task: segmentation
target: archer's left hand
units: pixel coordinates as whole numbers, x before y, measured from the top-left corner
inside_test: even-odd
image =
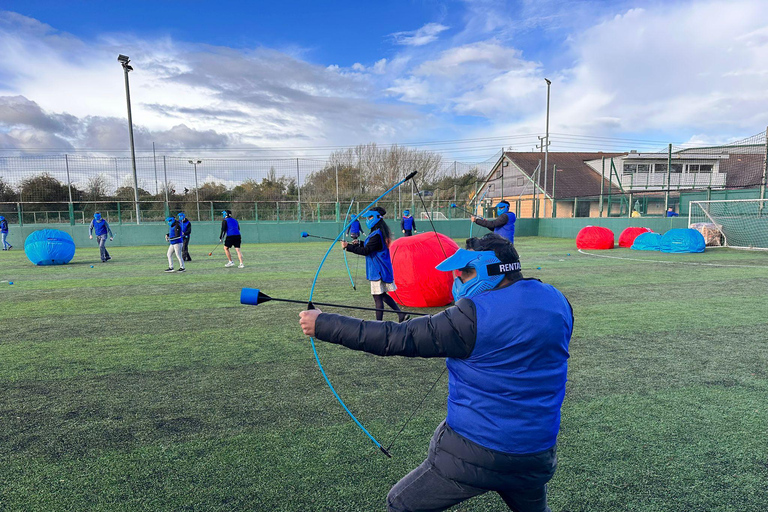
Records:
[[[313,337],[315,336],[315,326],[317,317],[321,314],[321,310],[317,309],[307,310],[303,311],[299,314],[300,322],[299,322],[304,334]]]
[[[345,248],[349,245],[348,242],[344,241],[341,241],[341,245],[342,249],[347,249]]]

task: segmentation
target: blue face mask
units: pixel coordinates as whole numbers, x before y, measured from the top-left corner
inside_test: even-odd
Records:
[[[369,212],[370,217],[367,218],[366,222],[366,226],[370,229],[371,229],[378,223],[381,218],[380,214],[377,212]]]
[[[403,213],[404,216],[406,217],[410,216],[410,212],[409,210],[405,210]]]
[[[182,213],[178,214],[178,216],[179,220],[183,221],[185,219],[185,215]]]
[[[173,225],[174,221],[174,219],[173,217],[170,217],[166,218],[166,221],[169,226]]]
[[[97,213],[95,214],[94,215],[94,219],[98,221],[100,221],[102,217],[101,218],[101,214]]]
[[[509,212],[509,205],[500,203],[496,205],[497,215],[501,215]]]
[[[223,218],[226,218],[227,216],[227,212],[225,211],[220,212],[222,213]]]

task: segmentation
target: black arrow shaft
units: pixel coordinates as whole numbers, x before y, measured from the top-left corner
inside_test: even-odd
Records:
[[[478,218],[483,218],[483,217],[476,214],[463,207],[457,205],[456,208],[461,210],[469,214]]]
[[[374,308],[328,303],[312,301],[312,304],[319,306],[323,306],[353,309],[371,311],[379,311],[402,314],[408,314],[418,316],[429,316],[429,313],[421,313],[401,310],[397,311],[389,309],[379,308]],[[301,304],[306,306],[308,302],[299,300],[286,299],[270,297],[269,301],[277,301],[291,303]]]
[[[320,239],[332,241],[334,241],[336,240],[328,237],[327,237],[309,234],[307,234],[307,237],[317,238]]]

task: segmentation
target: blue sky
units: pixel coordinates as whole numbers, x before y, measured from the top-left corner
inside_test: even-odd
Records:
[[[0,148],[112,150],[126,146],[123,76],[115,58],[118,53],[129,54],[136,69],[130,76],[138,147],[197,148],[256,148],[273,155],[321,156],[328,148],[374,142],[381,144],[470,139],[483,142],[445,144],[448,158],[477,159],[492,155],[496,146],[530,151],[545,127],[546,77],[552,79],[552,150],[585,150],[576,137],[590,137],[594,148],[595,137],[619,138],[678,143],[718,143],[762,132],[768,122],[768,17],[760,0],[708,1],[556,1],[262,2],[133,2],[129,4],[110,2],[6,2],[0,15]]]

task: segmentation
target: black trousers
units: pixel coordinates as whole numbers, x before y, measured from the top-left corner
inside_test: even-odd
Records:
[[[407,236],[412,236],[412,230],[402,230],[404,231],[404,235]]]
[[[437,428],[430,443],[427,459],[397,483],[390,491],[387,497],[387,512],[425,511],[434,512],[443,511],[463,501],[489,491],[496,491],[513,512],[552,512],[547,505],[546,483],[551,479],[556,467],[555,447],[543,452],[527,455],[511,455],[484,448],[453,431],[444,420]]]
[[[189,254],[188,249],[188,248],[190,237],[184,237],[183,240],[182,253],[182,257],[183,261],[190,261],[192,260]]]

